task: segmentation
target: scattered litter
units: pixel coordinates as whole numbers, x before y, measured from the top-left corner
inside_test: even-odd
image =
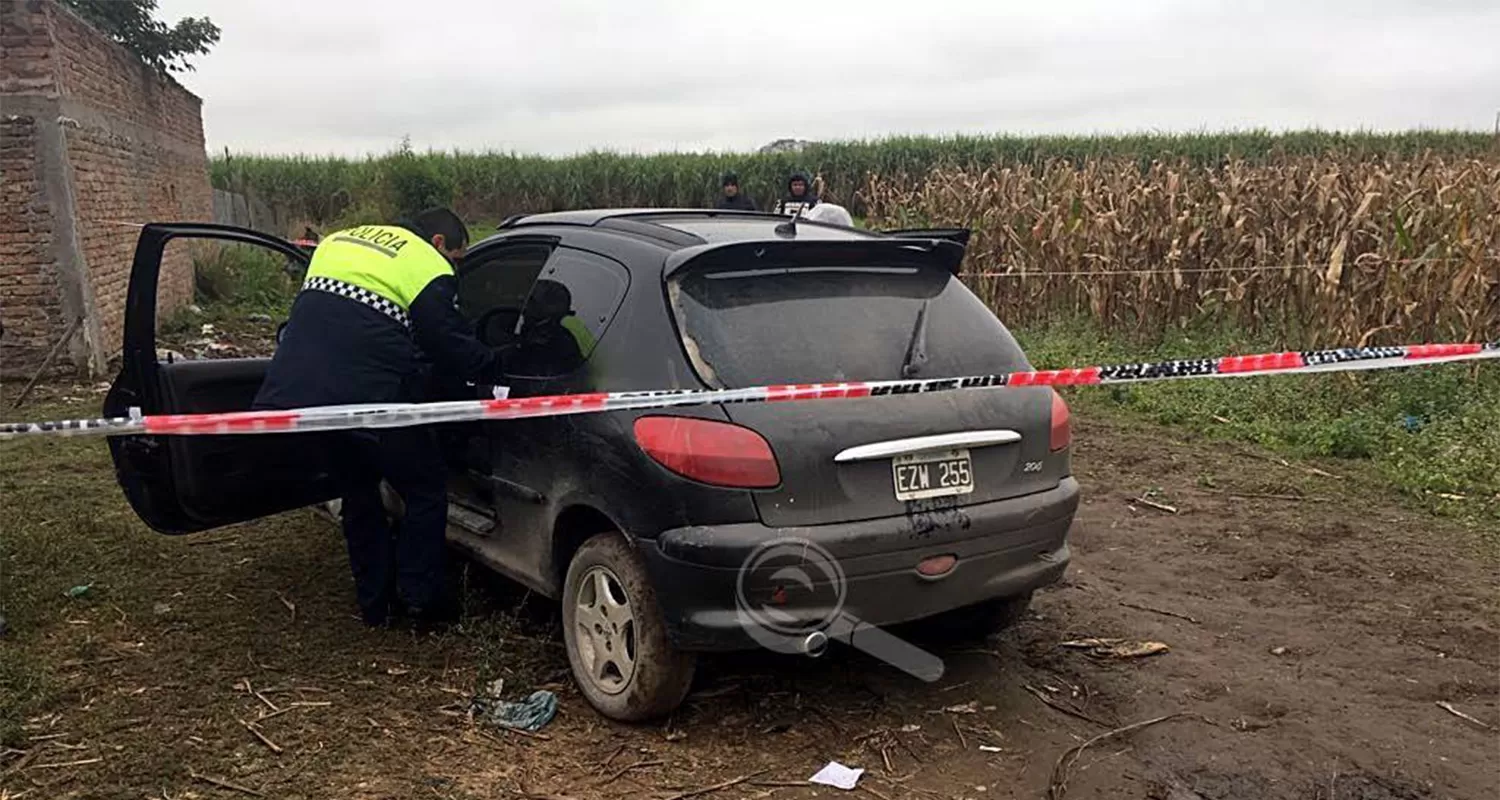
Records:
[[[201,315],[203,312],[202,308],[196,304],[191,304],[187,306],[187,310],[196,315]]]
[[[248,321],[256,323],[267,324],[272,323],[274,320],[270,315],[262,313],[253,313],[248,316]]]
[[[471,703],[471,712],[480,720],[490,724],[534,733],[546,726],[556,715],[558,704],[557,696],[553,692],[545,690],[535,691],[522,702],[503,701],[504,679],[497,679],[476,694]]]
[[[977,713],[977,701],[971,701],[964,704],[949,706],[942,709],[944,712],[956,714],[973,714]]]
[[[1184,620],[1194,624],[1199,624],[1199,620],[1189,615],[1174,611],[1133,603],[1126,601],[1119,601],[1121,606]]]
[[[67,597],[75,599],[80,598],[88,594],[94,584],[90,583],[83,585],[77,585],[70,588],[65,593]]]
[[[162,602],[158,602],[153,605],[153,613],[158,616],[163,616],[172,612],[172,605]]]
[[[1128,504],[1145,506],[1151,508],[1164,512],[1172,514],[1178,514],[1178,509],[1174,506],[1152,500],[1149,495],[1156,493],[1152,490],[1142,494],[1140,497],[1126,499]]]
[[[850,790],[854,789],[865,770],[861,768],[852,769],[835,761],[831,761],[810,778],[808,782],[830,786],[844,790]]]
[[[922,727],[918,724],[908,724],[903,726],[898,730],[903,733],[913,733],[919,731]]]
[[[1092,656],[1104,658],[1118,658],[1123,659],[1144,657],[1169,652],[1170,648],[1166,643],[1151,641],[1136,641],[1123,639],[1101,638],[1084,638],[1060,643],[1060,647],[1085,650]]]
[[[1002,747],[987,745],[980,745],[978,749],[983,752],[990,753],[999,753],[1004,752]]]
[[[1486,731],[1494,730],[1494,727],[1483,721],[1478,719],[1455,708],[1452,704],[1445,701],[1437,701],[1436,705],[1446,711]]]
[[[1280,656],[1284,655],[1288,652],[1288,648],[1284,646],[1279,646],[1271,648],[1269,652],[1273,655]]]
[[[207,336],[213,334],[215,331],[215,326],[210,323],[204,323],[201,328],[200,335]]]

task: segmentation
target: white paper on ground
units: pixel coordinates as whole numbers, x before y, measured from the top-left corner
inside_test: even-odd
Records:
[[[510,388],[507,386],[492,386],[492,395],[494,400],[504,400],[508,399]]]
[[[853,790],[865,770],[862,768],[852,769],[837,762],[830,762],[808,780],[812,783],[826,785],[845,790]]]

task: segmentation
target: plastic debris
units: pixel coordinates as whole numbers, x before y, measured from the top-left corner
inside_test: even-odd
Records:
[[[75,599],[83,597],[91,590],[93,583],[82,585],[77,585],[70,588],[65,593],[67,597]]]
[[[537,690],[521,702],[503,701],[504,679],[496,679],[477,693],[471,702],[471,710],[475,718],[492,725],[534,732],[541,730],[555,717],[558,706],[557,696],[549,690]]]
[[[1103,658],[1118,658],[1122,659],[1144,657],[1169,652],[1170,648],[1166,643],[1151,641],[1137,641],[1122,639],[1096,638],[1087,638],[1062,642],[1060,647],[1085,650],[1090,655]]]
[[[865,770],[861,768],[850,768],[836,761],[831,761],[808,780],[812,783],[830,786],[844,790],[850,790],[854,789]]]

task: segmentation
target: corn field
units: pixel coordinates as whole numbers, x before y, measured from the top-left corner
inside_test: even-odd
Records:
[[[884,228],[954,225],[973,229],[965,279],[1011,324],[1039,322],[1061,315],[1089,314],[1106,330],[1154,335],[1166,327],[1214,320],[1269,334],[1292,346],[1500,338],[1500,159],[1451,158],[1428,154],[1410,158],[1356,161],[1306,155],[1258,165],[1238,160],[1214,169],[1183,161],[1154,163],[1144,170],[1129,159],[1093,159],[1080,167],[1057,160],[1035,165],[999,165],[979,170],[939,169],[915,180],[872,175],[865,190],[870,225]]]
[[[1413,157],[1429,151],[1451,158],[1494,156],[1498,148],[1492,135],[1460,132],[1416,132],[1395,134],[1287,133],[1249,133],[1105,137],[910,137],[811,145],[797,153],[743,154],[668,154],[645,156],[595,152],[563,159],[496,153],[413,153],[404,146],[382,156],[357,159],[225,154],[212,160],[211,173],[215,188],[251,194],[275,208],[285,218],[327,226],[350,214],[391,214],[393,174],[420,169],[451,193],[453,206],[467,218],[495,222],[513,214],[590,207],[701,207],[714,201],[722,172],[736,171],[744,189],[764,209],[784,192],[786,177],[797,167],[822,176],[828,197],[860,217],[866,213],[862,191],[870,174],[919,176],[940,167],[980,170],[993,165],[1035,165],[1062,161],[1077,168],[1100,158],[1126,159],[1143,171],[1158,161],[1217,167],[1236,159],[1261,164],[1299,156],[1325,156],[1354,161]]]
[[[1206,321],[1239,326],[1293,346],[1500,338],[1500,139],[1480,133],[1345,134],[1312,132],[1173,136],[920,138],[814,145],[796,153],[627,155],[595,153],[560,159],[499,154],[414,153],[407,147],[365,160],[227,155],[212,162],[214,186],[252,195],[276,209],[280,218],[324,227],[391,218],[400,196],[447,197],[466,218],[493,223],[515,213],[591,207],[701,207],[714,201],[722,171],[737,171],[743,187],[763,208],[770,205],[795,167],[821,177],[826,196],[878,228],[960,225],[975,230],[965,277],[1011,325],[1088,314],[1106,331],[1147,335]]]

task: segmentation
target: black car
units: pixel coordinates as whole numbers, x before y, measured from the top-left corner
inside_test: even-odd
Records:
[[[737,403],[448,425],[440,433],[452,469],[449,539],[480,563],[562,603],[568,655],[581,691],[604,715],[631,721],[671,712],[687,693],[698,651],[745,649],[765,642],[752,607],[764,607],[816,651],[823,619],[839,614],[877,626],[925,619],[924,625],[991,629],[1016,619],[1036,589],[1060,578],[1070,558],[1066,535],[1078,504],[1078,485],[1070,474],[1068,409],[1050,388],[1030,387],[780,403]],[[1010,333],[957,277],[967,233],[948,231],[879,233],[743,212],[633,210],[548,213],[508,220],[496,234],[473,245],[458,267],[462,310],[484,342],[514,351],[507,383],[513,397],[600,392],[719,388],[993,374],[1031,368]],[[323,467],[301,434],[114,438],[110,442],[121,486],[139,516],[158,532],[185,534],[328,501],[332,493]],[[107,414],[216,412],[247,409],[267,367],[268,359],[159,361],[156,348],[156,284],[165,244],[182,237],[258,245],[290,258],[307,258],[301,247],[252,231],[205,224],[153,224],[142,231],[130,281],[122,371],[105,402]],[[776,542],[803,543],[777,569],[746,581],[747,567]],[[436,395],[464,396],[465,387],[435,387]]]

